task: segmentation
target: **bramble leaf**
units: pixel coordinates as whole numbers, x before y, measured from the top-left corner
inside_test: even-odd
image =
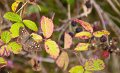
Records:
[[[88,39],[92,37],[92,34],[91,33],[86,31],[82,31],[82,32],[77,33],[76,32],[75,37],[82,39]]]
[[[11,8],[13,12],[15,12],[20,2],[21,1],[16,1],[13,3],[12,4]]]
[[[102,37],[104,35],[108,36],[109,35],[110,35],[109,31],[105,30],[100,30],[102,31],[97,31],[92,34],[96,37]]]
[[[8,43],[11,39],[11,36],[9,31],[6,31],[2,32],[1,37],[1,41],[2,39],[4,43]]]
[[[90,23],[89,25],[89,23],[82,20],[76,19],[73,21],[80,23],[84,29],[90,32],[93,32],[93,28],[92,27]]]
[[[10,31],[12,34],[11,33],[12,38],[15,38],[19,36],[19,31],[20,27],[24,27],[23,23],[15,23],[11,26]]]
[[[60,68],[64,68],[64,70],[66,70],[68,66],[69,62],[69,58],[67,52],[65,52],[63,51],[60,55],[56,61],[56,63]]]
[[[92,59],[87,60],[85,64],[85,70],[95,70],[93,71],[103,70],[105,67],[103,60],[98,59],[94,58],[90,58]]]
[[[27,27],[32,30],[37,32],[38,30],[37,26],[33,21],[29,20],[23,20],[23,22],[25,25]]]
[[[51,37],[52,33],[53,33],[54,25],[52,20],[44,16],[42,16],[40,24],[41,26],[41,28],[43,32],[44,37],[47,38]]]
[[[39,35],[35,33],[33,33],[31,34],[33,39],[37,42],[41,42],[43,38]]]
[[[72,43],[72,37],[67,33],[65,33],[64,38],[64,49],[67,49],[71,47]]]
[[[12,42],[8,44],[8,49],[9,47],[11,51],[15,54],[17,54],[21,52],[22,48],[23,47],[19,44],[15,42]]]
[[[91,44],[87,43],[79,43],[74,50],[77,51],[84,51],[88,50],[88,46]]]
[[[4,14],[4,18],[5,18],[12,21],[18,22],[22,22],[22,18],[17,14],[13,12],[8,12]]]
[[[56,59],[58,57],[59,53],[60,52],[59,47],[56,42],[51,40],[52,39],[49,39],[45,41],[45,49],[48,54],[53,58]]]
[[[7,63],[7,62],[4,58],[0,57],[0,68],[5,67]]]
[[[76,66],[72,67],[69,71],[71,73],[83,73],[84,71],[84,70],[83,66]]]

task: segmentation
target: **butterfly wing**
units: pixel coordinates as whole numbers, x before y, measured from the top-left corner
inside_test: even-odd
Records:
[[[19,30],[20,34],[19,32],[20,36],[18,38],[18,42],[22,44],[20,45],[22,45],[24,50],[29,52],[39,50],[40,48],[40,44],[38,43],[33,39],[32,38],[28,31],[24,28],[20,28],[20,32]]]

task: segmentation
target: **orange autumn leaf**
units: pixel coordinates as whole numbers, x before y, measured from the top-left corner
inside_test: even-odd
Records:
[[[51,37],[52,33],[53,33],[54,25],[52,20],[44,16],[42,16],[40,24],[41,25],[41,29],[45,38],[47,38]]]
[[[63,51],[60,55],[56,61],[56,63],[60,68],[64,68],[64,70],[66,70],[68,66],[69,62],[69,58],[67,52],[65,52]]]
[[[88,39],[92,37],[92,34],[89,32],[83,31],[78,33],[77,34],[76,32],[75,37],[82,39]]]
[[[59,51],[60,53],[59,47],[56,42],[51,40],[52,39],[49,39],[45,41],[45,49],[48,54],[53,58],[56,59],[59,55]]]
[[[86,30],[90,32],[93,32],[93,28],[92,28],[91,24],[87,23],[89,22],[82,21],[84,20],[75,19],[74,21],[82,25],[82,27]]]
[[[64,48],[67,49],[71,47],[72,43],[72,37],[67,33],[65,33],[64,38]]]
[[[111,34],[106,30],[100,30],[102,31],[97,31],[92,34],[96,37],[100,37],[104,35],[108,36],[109,35]]]

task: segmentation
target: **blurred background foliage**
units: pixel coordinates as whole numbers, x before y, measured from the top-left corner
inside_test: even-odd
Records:
[[[81,19],[90,23],[94,26],[97,22],[98,28],[103,29],[103,25],[99,16],[99,14],[98,12],[102,10],[104,20],[106,27],[106,29],[110,31],[111,33],[109,39],[112,39],[112,37],[115,37],[120,41],[120,0],[90,0],[93,1],[100,7],[100,9],[96,10],[94,3],[92,6],[92,11],[86,16],[78,16],[80,15],[84,12],[83,9],[84,1],[86,0],[36,0],[36,3],[39,5],[40,9],[35,5],[29,4],[25,6],[24,14],[22,15],[23,19],[29,19],[36,22],[39,26],[40,19],[42,15],[52,18],[54,14],[53,22],[54,20],[55,30],[56,30],[53,34],[52,39],[56,41],[56,42],[60,42],[62,41],[58,41],[59,34],[60,34],[62,30],[61,29],[59,30],[60,27],[66,24],[71,24],[68,22],[69,18],[68,13],[70,13],[70,18],[74,18],[75,17]],[[67,71],[63,71],[63,70],[57,67],[57,66],[52,59],[48,58],[48,56],[45,52],[44,50],[37,55],[40,55],[39,60],[43,59],[42,60],[42,62],[40,65],[42,69],[42,71],[38,71],[38,72],[33,70],[29,62],[30,61],[30,57],[28,56],[26,57],[27,54],[21,55],[12,55],[7,59],[10,59],[10,67],[6,68],[2,68],[0,71],[0,73],[68,73]],[[0,27],[2,31],[8,29],[10,26],[11,24],[12,23],[6,20],[2,18],[5,12],[12,11],[11,8],[11,6],[14,1],[15,0],[0,0]],[[104,71],[96,72],[94,73],[119,73],[120,71],[120,56],[115,56],[117,55],[112,54],[109,59],[106,59],[105,61],[106,65],[106,69]],[[69,65],[68,70],[73,66],[78,65],[78,63],[77,59],[73,55],[69,53],[70,60],[71,60]],[[75,34],[74,27],[73,30],[66,30],[69,32],[74,32]],[[70,5],[70,12],[68,12],[68,5]],[[120,42],[119,44],[118,46],[120,46]],[[105,18],[104,16],[105,14]]]

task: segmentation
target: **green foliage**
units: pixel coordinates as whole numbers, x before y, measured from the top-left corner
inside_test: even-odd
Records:
[[[8,44],[8,49],[9,47],[11,51],[15,54],[17,54],[21,52],[22,48],[23,47],[19,44],[15,42],[12,42]]]
[[[13,12],[8,12],[4,14],[4,18],[8,19],[9,20],[17,22],[21,22],[22,20],[22,18],[17,14]]]
[[[12,37],[13,38],[20,36],[19,35],[19,31],[20,27],[24,27],[23,23],[15,23],[11,26],[10,31],[12,34],[11,33]]]
[[[3,33],[2,31],[1,38],[4,42],[4,43],[8,43],[11,39],[11,35],[9,31],[4,31]]]
[[[69,71],[71,73],[83,73],[84,72],[84,68],[81,66],[76,66],[72,67]]]
[[[34,31],[38,31],[38,29],[36,25],[33,21],[29,20],[23,20],[23,22],[25,25],[25,26]]]

